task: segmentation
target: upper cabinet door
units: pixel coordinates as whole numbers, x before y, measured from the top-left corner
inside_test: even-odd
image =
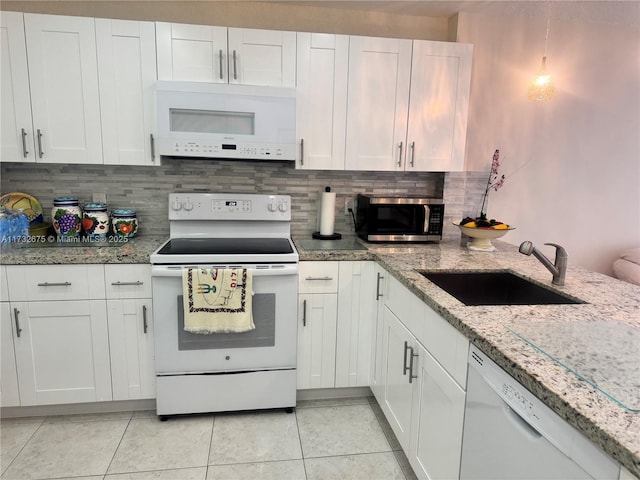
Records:
[[[250,29],[229,28],[228,33],[229,49],[228,47],[229,83],[253,85],[288,87],[296,87],[296,32]]]
[[[406,170],[425,171],[463,171],[466,139],[466,132],[472,58],[472,45],[446,42],[419,41],[415,40],[413,44],[413,57],[411,79],[411,91],[408,134],[407,140],[408,146]]]
[[[407,117],[410,85],[412,40],[351,36],[349,55],[349,84],[347,124],[346,170],[403,170],[406,148]]]
[[[23,17],[22,13],[6,11],[0,17],[0,47],[1,51],[0,80],[1,95],[0,108],[1,115],[0,120],[2,127],[0,131],[0,161],[7,161],[34,162],[36,158],[31,112],[31,104]]]
[[[94,19],[89,18],[31,14],[25,14],[25,23],[34,128],[36,132],[37,161],[45,163],[103,163],[102,154],[101,124]]]
[[[349,36],[343,35],[308,33],[297,33],[296,133],[300,147],[296,164],[296,168],[324,170],[344,170],[345,164],[346,120]]]
[[[157,160],[153,143],[156,123],[155,115],[156,52],[154,23],[103,19],[95,19],[102,117],[102,128],[104,164],[153,165]]]
[[[227,69],[227,28],[198,25],[192,25],[156,22],[157,59],[159,80],[193,81],[201,82],[228,83]]]

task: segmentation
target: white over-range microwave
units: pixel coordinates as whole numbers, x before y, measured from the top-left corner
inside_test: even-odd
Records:
[[[158,150],[162,156],[265,160],[295,160],[296,151],[295,122],[295,89],[289,88],[237,85],[224,85],[196,82],[158,81],[156,95]]]

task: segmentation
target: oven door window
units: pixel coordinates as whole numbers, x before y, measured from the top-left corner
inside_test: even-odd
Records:
[[[275,345],[276,295],[272,293],[254,294],[252,301],[253,305],[253,319],[256,329],[247,332],[235,333],[196,334],[184,331],[183,295],[179,295],[177,299],[177,320],[178,350],[199,350],[262,347],[270,347]]]
[[[392,234],[423,233],[425,230],[425,220],[428,210],[426,210],[424,205],[379,205],[371,208],[373,208],[373,221],[371,222],[374,232],[370,233],[383,234]]]

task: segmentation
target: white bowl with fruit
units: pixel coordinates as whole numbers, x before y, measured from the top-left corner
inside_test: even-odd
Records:
[[[482,217],[471,218],[467,217],[459,222],[452,223],[459,228],[464,235],[468,236],[470,240],[467,246],[470,250],[485,251],[493,251],[497,249],[491,244],[491,240],[499,238],[503,236],[509,231],[516,228],[493,219],[489,220]]]

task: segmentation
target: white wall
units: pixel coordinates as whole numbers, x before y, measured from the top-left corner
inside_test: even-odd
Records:
[[[547,52],[547,65],[554,78],[557,92],[555,98],[545,103],[530,102],[526,96],[528,84],[539,67],[544,48],[546,18],[512,17],[492,17],[480,14],[460,14],[457,41],[474,43],[474,59],[466,159],[468,169],[489,171],[494,148],[500,148],[503,161],[501,172],[508,176],[501,190],[489,194],[488,215],[517,227],[503,239],[517,245],[524,240],[530,240],[552,259],[553,249],[542,245],[546,242],[560,243],[568,250],[570,263],[607,274],[612,274],[611,264],[621,250],[640,245],[640,31],[636,28],[580,22],[551,21]]]

